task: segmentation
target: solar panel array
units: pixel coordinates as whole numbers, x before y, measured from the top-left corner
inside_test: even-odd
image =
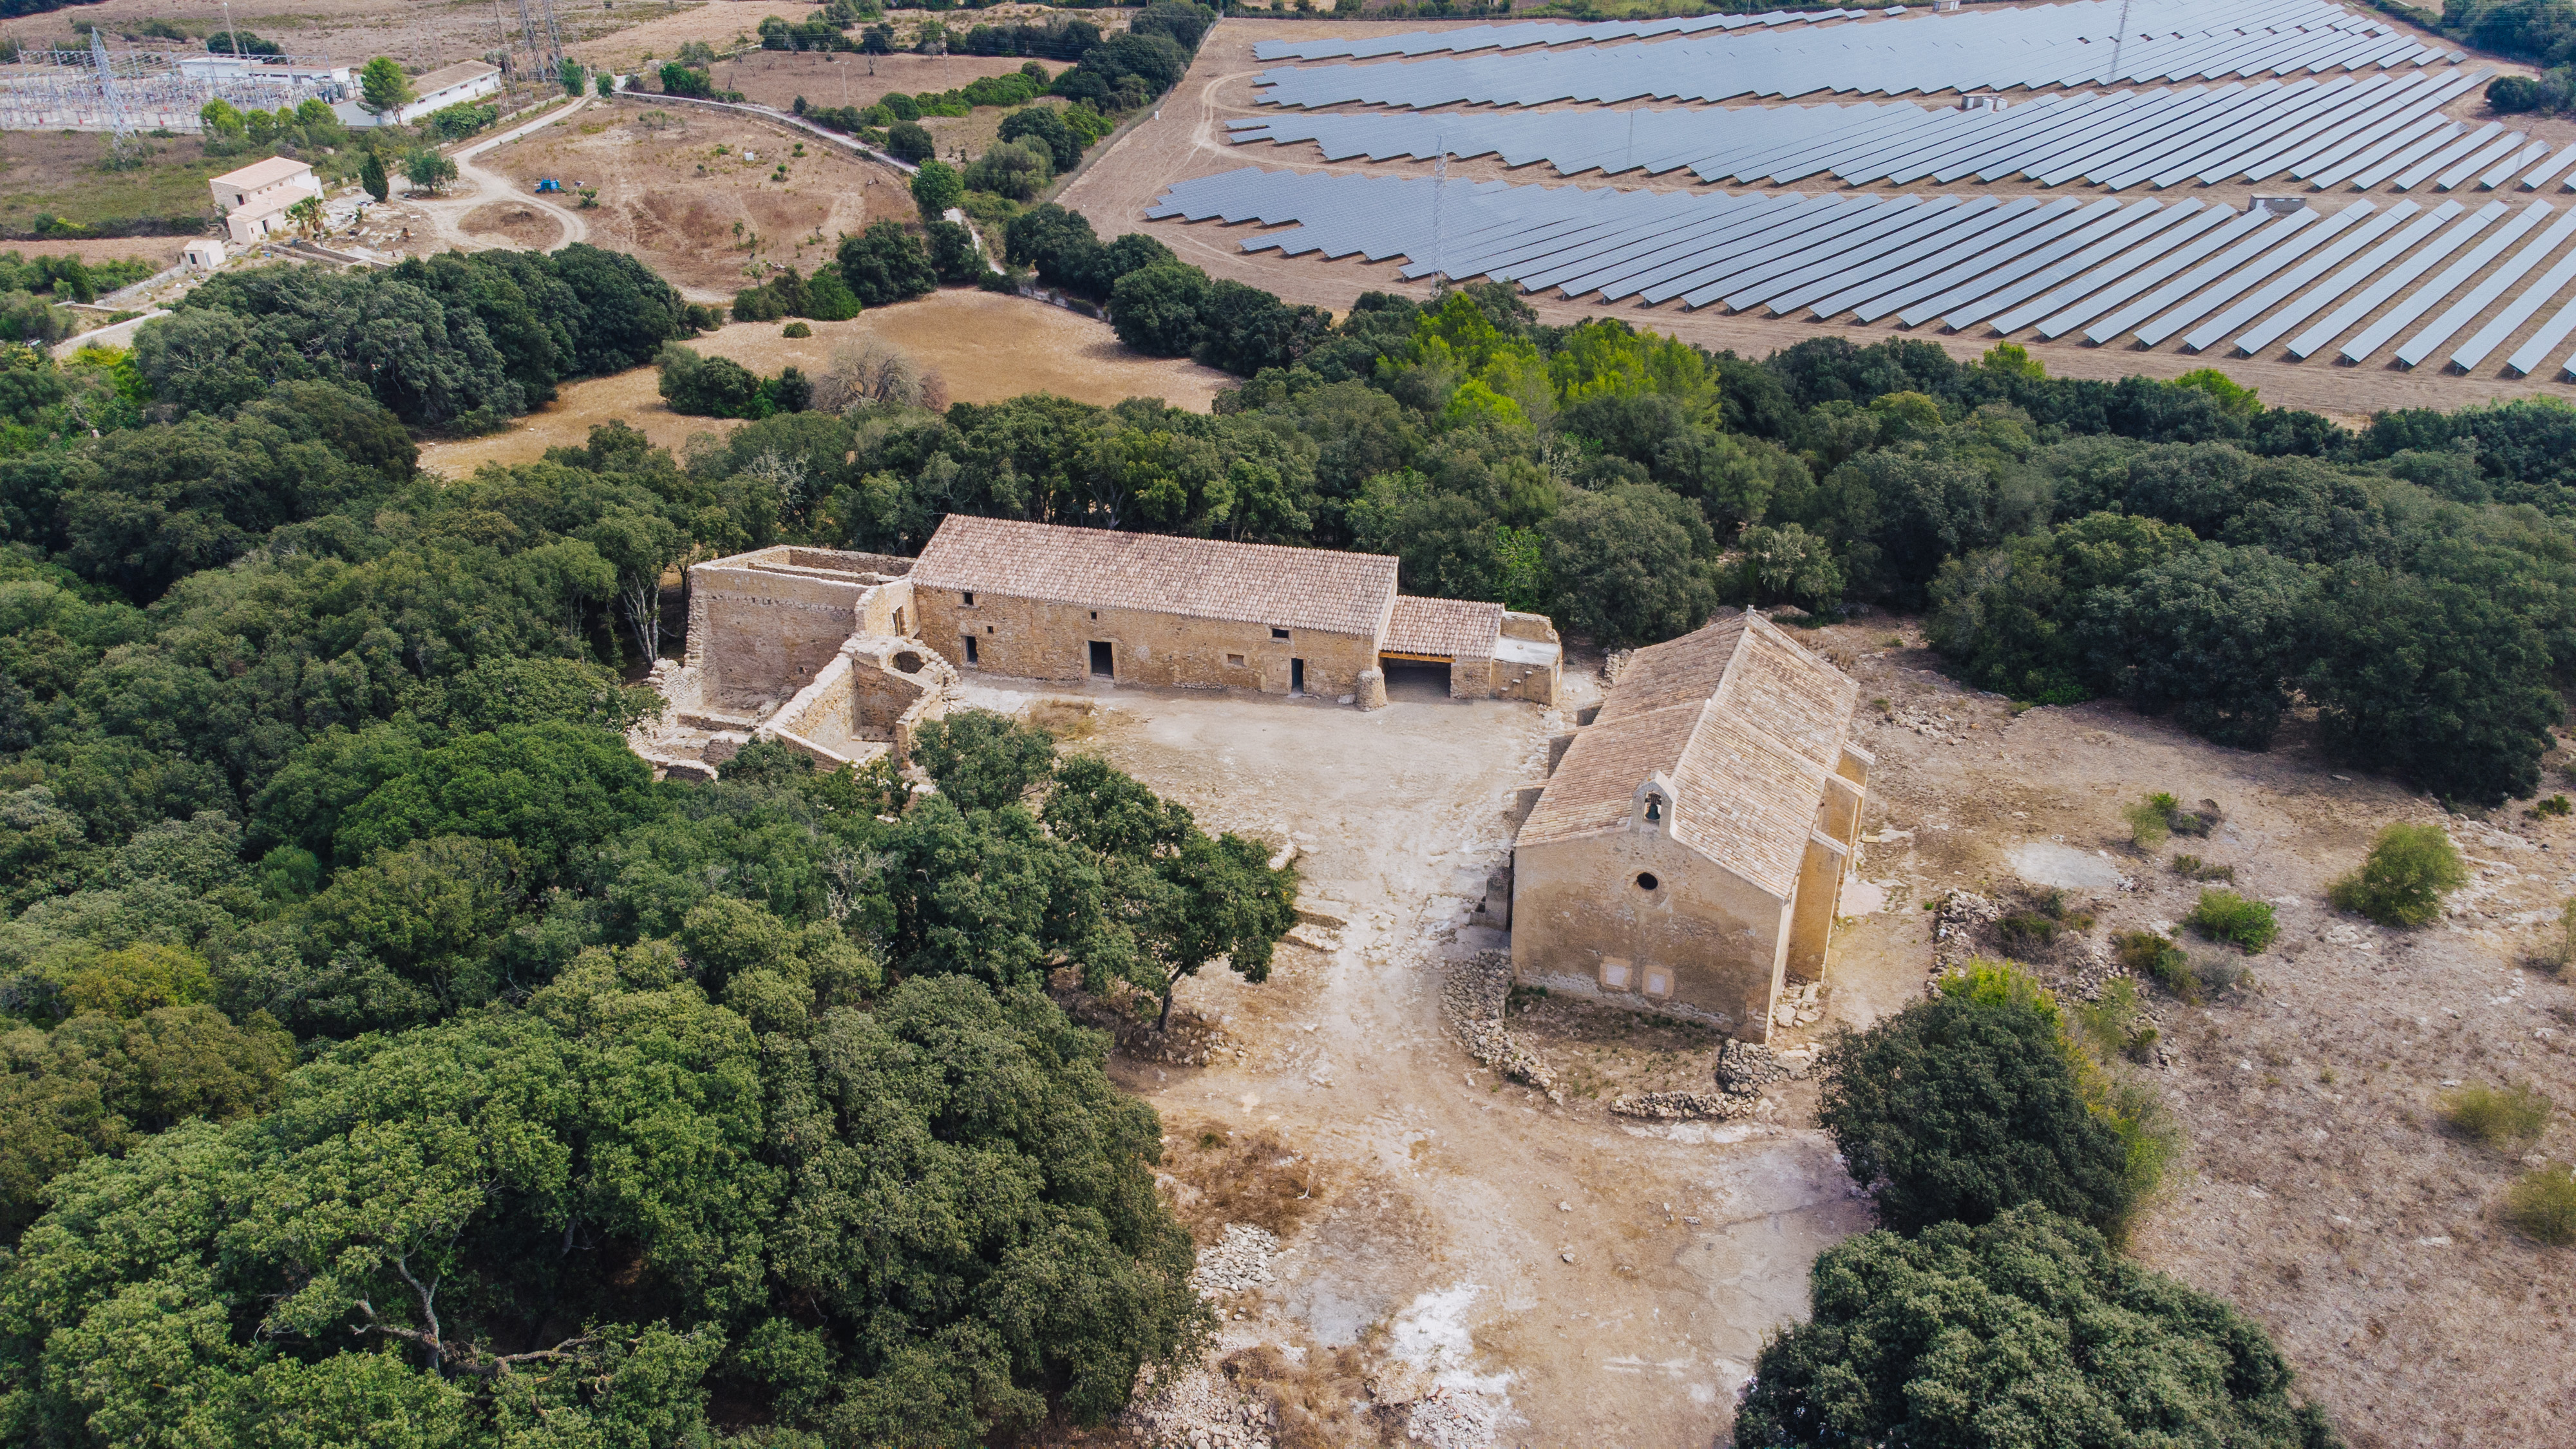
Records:
[[[1525,289],[1620,300],[1925,326],[2154,346],[2179,337],[2186,350],[2267,351],[2301,360],[2327,349],[2356,364],[2390,346],[2399,363],[2477,368],[2553,304],[2560,304],[2504,361],[2515,373],[2537,372],[2576,326],[2576,215],[2549,202],[2371,201],[2238,210],[2196,200],[1642,191],[1245,170],[1175,183],[1147,216],[1288,226],[1244,241],[1244,250],[1380,261],[1403,256],[1402,276],[1509,279]],[[2576,354],[2550,370],[2576,376]]]
[[[1669,37],[1738,29],[1868,18],[1885,12],[1860,9],[1829,9],[1803,12],[1774,11],[1759,15],[1723,15],[1652,20],[1581,23],[1532,22],[1460,28],[1439,32],[1412,32],[1386,37],[1338,38],[1309,41],[1268,40],[1255,43],[1254,58],[1265,61],[1339,58],[1372,59],[1395,55],[1411,56]]]
[[[1513,167],[1544,162],[1563,174],[1690,171],[1703,181],[1782,185],[1828,176],[1848,184],[1993,181],[2022,175],[2047,186],[2077,181],[2119,189],[2287,177],[2325,186],[2438,183],[2445,190],[2475,179],[2491,187],[2523,167],[2516,160],[2537,143],[2496,123],[2474,129],[2446,119],[2439,109],[2489,79],[2490,70],[2446,67],[2358,79],[2048,96],[2008,109],[1930,109],[1907,102],[1698,110],[1592,110],[1565,112],[1329,113],[1267,116],[1231,121],[1233,142],[1317,143],[1325,160],[1497,156]]]
[[[1614,104],[1648,98],[1715,102],[1745,96],[1792,97],[1820,92],[1905,93],[2101,84],[2141,84],[2420,65],[2461,54],[2426,46],[2389,26],[2314,0],[2177,0],[2134,6],[2128,33],[2118,35],[2119,0],[2087,0],[2075,5],[1909,17],[1851,25],[1798,26],[1501,54],[1267,70],[1258,79],[1266,103],[1296,107],[1373,103],[1414,109],[1454,104],[1539,105],[1563,100]]]

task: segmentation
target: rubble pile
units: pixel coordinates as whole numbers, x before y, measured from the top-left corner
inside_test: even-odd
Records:
[[[1281,1249],[1278,1238],[1266,1230],[1248,1224],[1228,1224],[1219,1243],[1199,1250],[1191,1282],[1201,1298],[1211,1298],[1276,1282],[1268,1264]]]
[[[1157,1382],[1140,1385],[1138,1394],[1119,1422],[1142,1443],[1156,1449],[1272,1449],[1269,1416],[1266,1407],[1241,1393],[1202,1364],[1172,1373]]]
[[[1469,1053],[1481,1064],[1511,1080],[1541,1089],[1554,1101],[1563,1101],[1553,1074],[1538,1053],[1515,1037],[1503,1023],[1512,972],[1508,954],[1485,950],[1452,964],[1442,991],[1443,1013]]]
[[[1657,1092],[1617,1098],[1609,1106],[1614,1114],[1652,1120],[1724,1120],[1751,1115],[1761,1099],[1761,1088],[1793,1073],[1768,1046],[1731,1038],[1720,1044],[1714,1075],[1714,1091]]]

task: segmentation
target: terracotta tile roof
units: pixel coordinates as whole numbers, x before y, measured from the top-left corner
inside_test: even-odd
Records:
[[[911,573],[915,585],[1090,607],[1111,607],[1362,636],[1374,641],[1382,637],[1396,596],[1396,558],[1328,550],[1249,544],[1041,524],[949,514],[920,556]]]
[[[1397,595],[1382,648],[1389,651],[1473,659],[1493,658],[1504,608],[1498,603],[1413,597]]]
[[[1636,788],[1652,772],[1665,771],[1674,785],[1670,836],[1775,896],[1790,897],[1828,779],[1837,765],[1858,687],[1767,620],[1748,613],[1632,655],[1592,725],[1578,732],[1519,835],[1520,842],[1537,844],[1626,828]]]

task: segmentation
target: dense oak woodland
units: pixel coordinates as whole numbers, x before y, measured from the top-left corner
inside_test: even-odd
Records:
[[[1398,553],[1407,589],[1538,607],[1605,644],[1670,638],[1727,601],[1917,609],[1965,677],[2029,701],[2120,696],[2227,744],[2258,749],[2304,703],[2339,756],[2467,801],[2530,791],[2576,643],[2576,411],[2545,403],[2383,417],[2359,436],[2202,375],[2180,384],[2054,380],[2010,347],[1963,366],[1927,343],[1812,341],[1760,362],[1703,353],[1606,319],[1548,328],[1500,288],[1366,299],[1340,321],[1194,276],[1141,237],[1106,242],[1044,207],[1012,247],[1114,302],[1122,327],[1245,373],[1214,415],[1033,396],[987,405],[778,411],[676,457],[615,424],[538,462],[446,482],[417,471],[415,437],[493,427],[572,377],[642,365],[707,321],[631,259],[593,250],[444,257],[362,276],[277,267],[215,280],[122,352],[0,357],[0,1240],[0,1439],[42,1445],[327,1444],[399,1424],[401,1443],[963,1445],[1052,1413],[1094,1422],[1199,1327],[1188,1239],[1153,1193],[1156,1118],[1108,1087],[1100,1036],[1073,1026],[1043,988],[1079,983],[1150,1015],[1205,966],[1264,976],[1296,886],[1260,842],[1212,834],[1133,780],[1003,719],[966,713],[923,736],[918,794],[891,767],[819,776],[783,749],[749,749],[712,785],[656,783],[619,734],[651,701],[627,683],[672,639],[657,617],[660,578],[685,561],[788,540],[907,553],[950,511]],[[1871,1245],[1834,1270],[1950,1271]],[[2078,1264],[2068,1300],[2132,1287]],[[2081,1229],[2015,1236],[2092,1254]]]

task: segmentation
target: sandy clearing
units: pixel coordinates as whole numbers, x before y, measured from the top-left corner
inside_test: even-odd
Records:
[[[812,338],[785,339],[779,323],[736,323],[691,343],[703,353],[729,357],[766,376],[792,364],[812,374],[826,370],[835,346],[853,336],[879,336],[942,372],[952,401],[991,402],[1041,390],[1104,406],[1134,396],[1156,396],[1175,406],[1206,412],[1218,391],[1235,383],[1229,375],[1188,361],[1144,358],[1125,349],[1105,324],[1043,303],[972,290],[943,290],[921,300],[869,311],[845,323],[810,323]],[[658,398],[656,371],[648,367],[566,385],[557,400],[498,435],[425,446],[422,462],[450,476],[465,476],[485,462],[512,464],[537,460],[548,448],[583,444],[591,427],[616,418],[641,430],[657,444],[677,449],[693,434],[727,432],[737,422],[672,414]]]
[[[1215,1019],[1243,1054],[1197,1070],[1113,1060],[1113,1073],[1164,1112],[1167,1131],[1268,1131],[1316,1169],[1323,1201],[1272,1267],[1281,1279],[1232,1331],[1313,1351],[1357,1346],[1373,1363],[1422,1354],[1425,1335],[1440,1340],[1440,1382],[1503,1421],[1500,1444],[1705,1449],[1725,1431],[1732,1399],[1766,1330],[1805,1308],[1805,1271],[1818,1251],[1865,1225],[1867,1214],[1819,1133],[1766,1126],[1647,1128],[1548,1100],[1476,1070],[1443,1029],[1437,1001],[1448,957],[1477,944],[1456,928],[1508,838],[1504,803],[1544,767],[1546,738],[1566,716],[1519,703],[1457,701],[1401,684],[1388,708],[1372,713],[1271,697],[1160,690],[1081,690],[1111,710],[1095,733],[1067,747],[1099,753],[1191,809],[1205,827],[1297,841],[1310,893],[1354,908],[1336,951],[1284,947],[1270,982],[1250,987],[1222,974],[1185,983],[1184,1002]],[[1065,692],[976,677],[968,701],[1009,710]]]
[[[1144,221],[1142,214],[1164,187],[1177,180],[1245,166],[1385,174],[1429,172],[1427,163],[1319,164],[1313,147],[1232,146],[1223,139],[1225,120],[1272,112],[1252,104],[1252,79],[1264,66],[1250,55],[1258,39],[1335,33],[1330,23],[1231,19],[1215,28],[1159,118],[1141,122],[1065,190],[1060,202],[1087,215],[1103,235],[1148,231],[1209,272],[1263,287],[1289,300],[1344,310],[1364,290],[1429,296],[1429,283],[1397,278],[1400,261],[1370,263],[1243,253],[1240,245],[1260,228]],[[2435,361],[2411,372],[2395,367],[2389,347],[2360,367],[2288,360],[2279,350],[2253,358],[2184,353],[2178,337],[2153,350],[2018,337],[2056,374],[2109,379],[2135,374],[2167,378],[2216,365],[2275,405],[2307,408],[2351,421],[2383,408],[2426,406],[2450,409],[2519,396],[2576,396],[2569,384],[2550,379],[2558,353],[2532,378],[2503,377],[2503,360],[2555,310],[2543,308],[2469,375],[2446,372]],[[1702,345],[1757,357],[1813,336],[1837,334],[1862,345],[1898,336],[1935,343],[1964,361],[1980,355],[1997,340],[1984,327],[1956,334],[1853,324],[1682,311],[1676,302],[1652,309],[1566,300],[1550,295],[1527,298],[1546,322],[1565,324],[1607,314]],[[1544,165],[1513,171],[1489,160],[1451,163],[1454,177],[1566,184]],[[2238,203],[2256,188],[2241,185],[2191,189],[2213,202]],[[2460,326],[2452,343],[2467,339],[2510,302],[2508,296]],[[1594,172],[1575,184],[1599,186],[1604,180]],[[2525,205],[2532,193],[2497,193]],[[1683,185],[1671,176],[1649,185]],[[2576,240],[2558,255],[2576,255]]]
[[[1859,871],[1884,904],[1838,926],[1822,1022],[1789,1042],[1866,1024],[1918,997],[1932,957],[1924,902],[1944,889],[2015,890],[2012,863],[2111,865],[2134,885],[2081,893],[2104,933],[2178,920],[2200,887],[2128,847],[2116,807],[2152,789],[2221,802],[2227,820],[2209,839],[2174,843],[2236,870],[2239,890],[2278,902],[2282,940],[2251,960],[2255,989],[2190,1008],[2148,987],[2170,1064],[2138,1075],[2176,1114],[2186,1154],[2132,1238],[2139,1260],[2231,1300],[2264,1323],[2356,1449],[2511,1449],[2563,1439],[2558,1410],[2576,1390],[2564,1256],[2521,1238],[2498,1217],[2504,1188],[2521,1163],[2443,1132],[2430,1108],[2445,1082],[2531,1079],[2560,1103],[2576,1100],[2576,973],[2549,977],[2514,964],[2575,881],[2576,822],[2447,817],[2386,780],[2340,778],[2296,723],[2267,755],[2218,749],[2112,703],[2011,713],[1938,675],[1913,620],[1877,615],[1803,636],[1862,684],[1858,738],[1876,754]],[[1348,905],[1353,924],[1330,954],[1289,947],[1269,984],[1193,978],[1179,997],[1231,1039],[1206,1069],[1112,1063],[1180,1131],[1272,1131],[1331,1192],[1277,1261],[1283,1280],[1228,1326],[1228,1342],[1384,1353],[1386,1329],[1446,1302],[1465,1343],[1454,1370],[1507,1402],[1503,1444],[1722,1444],[1733,1390],[1767,1327],[1804,1310],[1801,1275],[1818,1250],[1867,1224],[1811,1132],[1815,1083],[1780,1083],[1771,1126],[1644,1129],[1577,1098],[1563,1108],[1470,1069],[1437,1022],[1437,961],[1488,936],[1458,927],[1507,837],[1499,802],[1539,770],[1552,715],[1527,707],[1401,698],[1380,716],[1252,697],[1090,688],[1100,725],[1067,748],[1098,751],[1217,827],[1298,841],[1314,895]],[[2390,819],[2442,819],[2477,870],[2449,918],[2419,933],[2390,932],[2329,910],[2322,896]],[[2576,1155],[2576,1130],[2562,1113],[2534,1148],[2556,1161]],[[971,702],[1014,708],[1038,690],[978,679]],[[1906,715],[1943,715],[1952,744],[1899,723]]]

